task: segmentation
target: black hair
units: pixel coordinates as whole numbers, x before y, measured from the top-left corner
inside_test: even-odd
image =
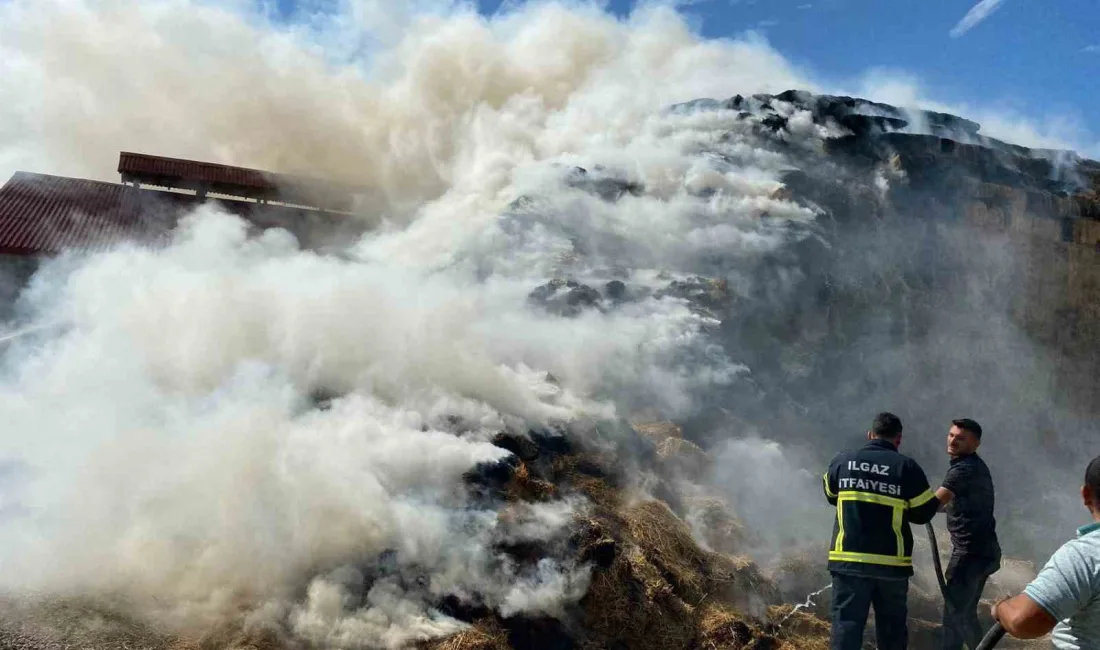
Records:
[[[1085,477],[1085,484],[1093,496],[1094,501],[1100,501],[1100,455],[1091,461],[1086,470]]]
[[[962,430],[968,431],[972,433],[980,440],[982,437],[982,428],[980,424],[973,419],[965,418],[952,420],[952,424]]]
[[[889,440],[894,440],[903,432],[903,426],[899,417],[889,412],[878,413],[873,422],[871,429],[872,433],[877,437]]]

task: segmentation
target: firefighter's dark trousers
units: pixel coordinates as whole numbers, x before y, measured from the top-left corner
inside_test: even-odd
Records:
[[[875,627],[878,650],[906,650],[908,638],[907,615],[907,598],[909,583],[908,578],[892,579],[864,577],[832,573],[832,627],[831,650],[860,650],[869,610],[873,606],[875,613]]]
[[[943,621],[943,650],[961,650],[964,642],[972,650],[976,648],[983,636],[983,631],[978,619],[977,610],[982,593],[988,578],[1000,568],[1000,557],[986,557],[970,554],[952,554],[945,576],[945,603]]]

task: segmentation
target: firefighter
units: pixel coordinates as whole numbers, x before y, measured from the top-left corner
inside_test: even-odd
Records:
[[[833,460],[823,478],[825,496],[830,504],[837,507],[828,565],[832,578],[832,650],[860,650],[869,609],[873,604],[878,650],[905,650],[908,641],[907,598],[909,579],[913,574],[912,557],[913,539],[909,524],[925,524],[932,520],[940,506],[921,467],[913,460],[899,453],[903,427],[899,417],[890,413],[879,413],[867,435],[868,443],[858,450],[841,452]]]

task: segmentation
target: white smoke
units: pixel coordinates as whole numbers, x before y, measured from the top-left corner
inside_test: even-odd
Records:
[[[39,322],[68,324],[7,348],[0,373],[0,407],[9,434],[0,438],[0,585],[8,588],[120,594],[154,623],[191,633],[227,621],[279,629],[325,646],[395,646],[456,631],[462,624],[438,612],[439,599],[450,595],[510,615],[558,615],[587,589],[587,568],[560,557],[521,567],[495,548],[504,542],[559,542],[584,502],[565,499],[504,513],[498,504],[472,498],[461,488],[464,473],[508,454],[487,442],[495,432],[627,415],[623,409],[643,404],[666,418],[693,414],[698,396],[747,372],[703,336],[714,323],[680,299],[653,294],[674,280],[717,271],[704,260],[720,257],[750,265],[782,247],[815,212],[777,197],[778,179],[794,162],[761,144],[755,122],[728,110],[663,111],[682,100],[816,87],[762,40],[703,40],[669,7],[647,7],[620,21],[592,5],[548,3],[520,7],[491,21],[452,4],[341,2],[336,13],[303,8],[309,24],[273,25],[242,2],[226,8],[191,0],[8,0],[0,9],[0,176],[19,169],[111,180],[119,149],[333,177],[366,187],[359,211],[379,227],[335,256],[302,251],[286,232],[248,239],[243,222],[206,207],[194,213],[166,251],[123,248],[90,258],[59,259],[38,274],[22,305]],[[735,442],[719,455],[732,500],[778,475],[812,489],[817,480],[771,442]],[[633,299],[613,309],[606,301],[569,319],[549,314],[528,302],[529,291],[556,276],[595,286],[623,280]],[[807,115],[776,103],[788,120],[787,144],[793,152],[816,150],[826,135]],[[757,510],[741,503],[745,521],[766,530],[794,530],[803,505]],[[746,274],[723,267],[728,286],[748,292]],[[613,202],[584,187],[635,188]],[[309,397],[322,391],[340,396],[327,410],[315,409]]]
[[[64,321],[68,328],[15,344],[6,352],[0,395],[8,432],[0,446],[18,502],[0,520],[0,559],[7,588],[119,594],[155,623],[185,633],[229,622],[274,628],[333,647],[396,646],[461,628],[435,608],[445,595],[480,604],[504,614],[558,615],[587,589],[587,568],[560,557],[521,567],[495,548],[508,541],[559,539],[582,502],[553,501],[504,518],[499,504],[473,499],[461,488],[464,473],[508,454],[487,442],[495,432],[622,415],[617,404],[646,404],[668,417],[692,412],[694,395],[745,371],[702,337],[712,322],[681,300],[651,292],[696,272],[696,261],[717,253],[750,262],[786,244],[789,224],[812,221],[814,212],[773,196],[789,160],[759,148],[753,125],[731,111],[661,113],[673,101],[803,86],[784,60],[759,41],[702,41],[671,8],[654,8],[622,23],[591,7],[550,4],[528,7],[491,22],[461,8],[395,19],[391,31],[357,32],[353,19],[379,15],[367,5],[348,6],[342,22],[319,19],[313,30],[277,29],[246,13],[180,0],[143,3],[17,0],[1,5],[0,172],[15,168],[107,178],[118,150],[125,149],[332,176],[370,188],[361,210],[383,224],[337,257],[302,251],[288,234],[275,231],[249,240],[243,222],[206,207],[191,215],[167,250],[120,249],[89,258],[63,258],[44,268],[22,300],[37,322]],[[570,277],[597,287],[614,278],[625,281],[635,300],[562,319],[529,304],[527,293],[552,277]],[[816,148],[823,133],[795,114],[791,146]],[[642,188],[613,202],[576,187],[578,181]],[[353,44],[370,41],[371,61],[346,58]],[[308,398],[319,391],[343,396],[321,411]]]

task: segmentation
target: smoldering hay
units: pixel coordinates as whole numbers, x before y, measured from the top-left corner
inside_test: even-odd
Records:
[[[244,13],[178,0],[144,3],[15,0],[1,6],[0,170],[20,166],[81,175],[100,175],[120,148],[333,176],[371,188],[359,210],[382,224],[335,255],[303,251],[289,235],[274,231],[250,240],[241,221],[206,207],[189,216],[166,251],[126,247],[87,258],[65,257],[45,267],[22,297],[21,313],[33,322],[66,322],[67,328],[18,341],[5,351],[0,398],[6,429],[0,449],[6,467],[0,548],[4,589],[59,594],[110,594],[156,625],[184,632],[238,619],[248,625],[275,625],[304,640],[339,646],[396,646],[453,632],[463,625],[434,608],[444,595],[475,598],[502,614],[557,614],[587,589],[588,567],[563,557],[520,568],[492,550],[500,540],[554,540],[586,503],[570,494],[502,520],[498,504],[474,498],[461,488],[464,473],[509,454],[487,442],[494,433],[625,417],[640,404],[668,417],[692,412],[694,395],[748,372],[703,336],[712,320],[659,288],[703,270],[699,261],[720,252],[746,266],[804,234],[816,212],[775,196],[787,158],[756,145],[759,135],[732,111],[662,111],[677,99],[786,88],[798,77],[775,53],[757,41],[701,41],[671,9],[655,8],[622,23],[584,5],[539,4],[489,23],[464,10],[410,19],[399,36],[363,61],[341,59],[347,30],[276,28]],[[623,307],[565,318],[544,312],[526,298],[533,287],[559,275],[597,286],[619,278],[642,293]],[[817,148],[827,130],[791,109],[789,138],[798,147]],[[590,189],[600,182],[632,190],[610,202]],[[354,593],[363,571],[380,567],[367,593]],[[404,567],[424,577],[412,584],[398,577]],[[337,396],[325,409],[312,398],[320,393]]]

